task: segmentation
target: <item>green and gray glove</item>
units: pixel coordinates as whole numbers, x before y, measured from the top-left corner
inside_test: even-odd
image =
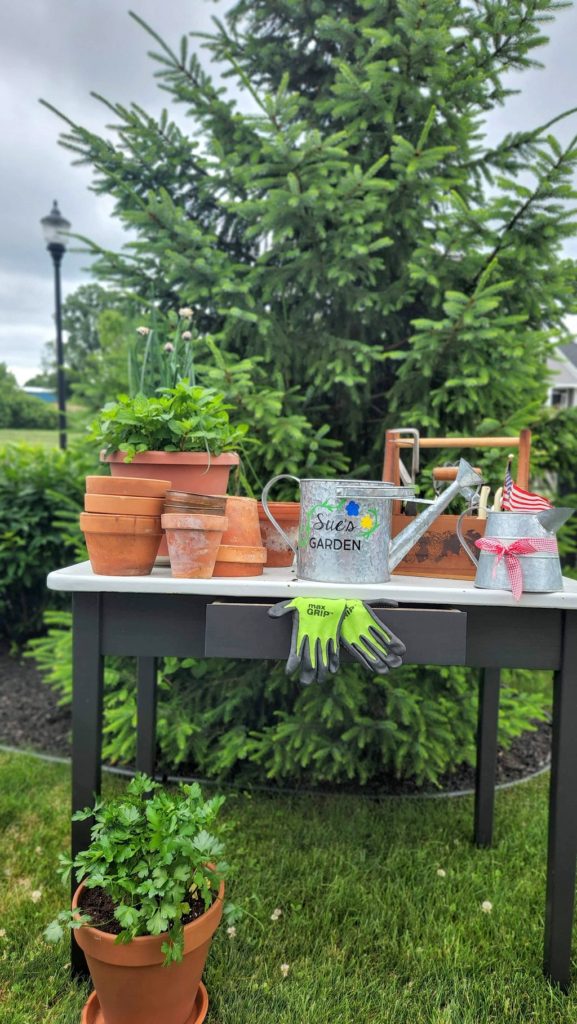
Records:
[[[368,670],[378,674],[385,674],[390,670],[401,665],[406,648],[402,641],[389,629],[381,623],[370,606],[359,600],[348,600],[346,604],[345,614],[341,626],[341,642],[347,651]]]
[[[343,599],[299,598],[282,601],[270,608],[268,614],[272,617],[279,617],[288,613],[294,613],[290,653],[286,667],[287,675],[298,669],[301,683],[322,682],[331,673],[337,673],[339,666],[339,646],[340,630],[347,602]]]

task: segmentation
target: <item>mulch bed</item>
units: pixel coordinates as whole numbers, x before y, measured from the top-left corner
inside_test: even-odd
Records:
[[[32,660],[11,656],[7,644],[0,644],[0,744],[65,757],[70,756],[70,737],[71,721],[69,709],[60,707],[54,693],[43,681]],[[550,758],[551,727],[549,722],[538,723],[536,731],[526,733],[516,739],[509,750],[498,749],[497,784],[513,782],[527,777],[546,766]],[[386,775],[370,787],[370,791],[394,795],[410,795],[421,792],[457,792],[474,789],[475,773],[474,767],[463,765],[454,771],[441,777],[441,791],[435,787],[418,787],[410,780],[399,781]],[[342,787],[350,792],[350,786]]]

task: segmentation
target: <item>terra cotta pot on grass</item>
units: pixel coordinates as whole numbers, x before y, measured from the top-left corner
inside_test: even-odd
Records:
[[[227,524],[227,516],[180,513],[163,513],[161,521],[166,534],[172,576],[180,578],[199,578],[204,579],[212,577],[214,568],[222,537]]]
[[[224,883],[221,883],[217,897],[206,912],[184,927],[184,956],[181,962],[163,966],[164,956],[161,947],[168,937],[165,933],[155,936],[140,936],[125,944],[115,943],[116,936],[88,926],[83,926],[74,932],[75,938],[84,953],[97,995],[101,1013],[99,1024],[197,1024],[195,1011],[200,981],[212,938],[221,920],[224,895]],[[76,890],[72,906],[76,910],[83,885]],[[93,1024],[97,1024],[98,1018],[94,1017]]]
[[[155,560],[162,535],[160,517],[115,515],[84,512],[80,514],[80,526],[84,535],[93,572],[99,575],[110,575],[133,576],[150,574]]]

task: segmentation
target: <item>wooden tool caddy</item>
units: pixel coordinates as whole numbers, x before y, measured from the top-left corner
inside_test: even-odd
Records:
[[[418,468],[418,450],[428,448],[448,449],[504,448],[511,450],[518,449],[517,485],[528,490],[531,437],[531,431],[524,428],[518,437],[453,437],[421,438],[416,430],[393,429],[386,432],[382,480],[396,484],[413,482]],[[470,580],[475,578],[475,567],[461,546],[456,532],[457,514],[441,514],[394,570],[394,574]],[[463,532],[470,544],[483,535],[486,521],[474,514],[463,517]],[[393,502],[392,536],[396,536],[407,524],[408,517],[400,502]],[[433,479],[450,481],[456,477],[457,467],[439,467],[433,470]],[[402,448],[412,451],[412,472],[410,476],[401,464],[400,455]]]

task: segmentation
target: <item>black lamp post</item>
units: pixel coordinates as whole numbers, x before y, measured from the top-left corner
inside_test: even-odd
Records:
[[[50,214],[41,219],[41,223],[47,248],[51,255],[54,268],[55,292],[56,349],[57,365],[57,379],[59,422],[59,447],[65,450],[67,441],[66,434],[66,406],[62,328],[61,301],[60,266],[64,254],[66,250],[65,239],[66,233],[70,230],[71,224],[61,214],[55,199]]]

